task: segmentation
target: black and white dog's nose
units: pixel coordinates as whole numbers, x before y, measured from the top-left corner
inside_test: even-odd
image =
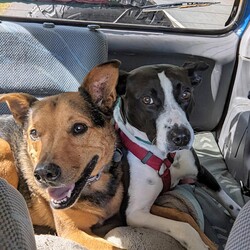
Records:
[[[175,125],[169,132],[167,138],[168,136],[168,140],[172,142],[175,146],[179,147],[183,147],[188,145],[190,141],[191,137],[191,133],[190,132],[186,127],[182,126]]]
[[[34,172],[34,175],[37,181],[41,183],[51,183],[55,182],[59,178],[61,174],[61,170],[59,166],[55,164],[51,163],[47,164],[38,164]]]

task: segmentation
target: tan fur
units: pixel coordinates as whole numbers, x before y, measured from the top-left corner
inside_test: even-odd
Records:
[[[17,171],[15,167],[14,160],[12,152],[10,148],[10,146],[7,142],[0,138],[0,162],[1,166],[0,171],[0,177],[1,177],[7,180],[13,187],[17,188],[18,186],[18,176]]]
[[[106,168],[108,168],[113,156],[116,139],[115,133],[110,118],[105,120],[105,125],[99,127],[94,124],[89,111],[89,103],[82,97],[80,92],[71,92],[45,98],[40,101],[29,95],[16,93],[12,94],[0,95],[0,102],[5,101],[8,105],[17,123],[25,125],[24,138],[28,142],[21,146],[27,155],[18,155],[21,165],[20,170],[27,182],[29,189],[29,193],[27,203],[33,224],[37,225],[48,226],[56,230],[58,235],[73,240],[90,249],[118,249],[105,240],[92,234],[91,227],[97,223],[101,223],[119,211],[123,194],[123,186],[121,181],[112,199],[108,201],[105,207],[99,206],[87,200],[79,200],[70,208],[58,210],[50,207],[50,198],[45,188],[35,180],[34,174],[37,164],[51,162],[59,166],[61,170],[60,181],[61,185],[68,185],[79,180],[85,168],[95,155],[98,155],[98,161],[91,175],[96,175],[104,166],[104,171],[98,181],[84,187],[85,192],[93,195],[93,191],[106,191],[111,175]],[[87,75],[81,88],[89,93],[94,103],[105,112],[111,109],[116,97],[115,89],[118,76],[118,62],[111,62],[96,67]],[[0,157],[1,165],[0,176],[6,179],[17,188],[18,178],[9,144],[3,140],[0,140]],[[72,131],[72,126],[79,123],[85,124],[88,128],[84,134],[75,136]],[[32,139],[30,134],[33,129],[39,131],[37,140]],[[28,114],[28,121],[24,120]]]

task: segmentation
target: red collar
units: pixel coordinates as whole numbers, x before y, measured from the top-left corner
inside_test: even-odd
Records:
[[[171,183],[171,177],[169,168],[170,168],[174,160],[175,154],[176,153],[168,153],[167,157],[163,160],[158,157],[151,152],[143,148],[129,139],[125,134],[124,132],[119,129],[119,134],[123,145],[134,155],[139,159],[140,159],[143,164],[146,164],[157,171],[163,182],[163,192],[167,191],[170,189]],[[163,174],[161,175],[159,174],[162,164],[165,164],[166,168]]]

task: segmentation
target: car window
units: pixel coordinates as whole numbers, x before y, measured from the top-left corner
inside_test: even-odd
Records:
[[[168,0],[79,0],[35,1],[30,1],[5,1],[0,4],[0,15],[4,16],[8,16],[49,19],[53,18],[79,20],[90,22],[108,23],[117,24],[126,24],[140,26],[175,28],[192,29],[224,29],[228,21],[234,8],[234,0],[223,0],[195,1],[187,2]]]

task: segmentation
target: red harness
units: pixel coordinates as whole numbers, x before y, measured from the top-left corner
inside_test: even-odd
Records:
[[[143,164],[146,164],[158,172],[159,176],[162,178],[163,184],[163,192],[165,192],[169,190],[171,185],[171,177],[169,168],[170,168],[174,160],[175,154],[176,153],[168,153],[167,157],[163,160],[156,156],[150,151],[148,151],[132,141],[126,136],[124,132],[119,129],[119,134],[123,145],[134,155],[139,159],[140,159]],[[160,175],[159,172],[163,163],[166,167],[164,173]]]

